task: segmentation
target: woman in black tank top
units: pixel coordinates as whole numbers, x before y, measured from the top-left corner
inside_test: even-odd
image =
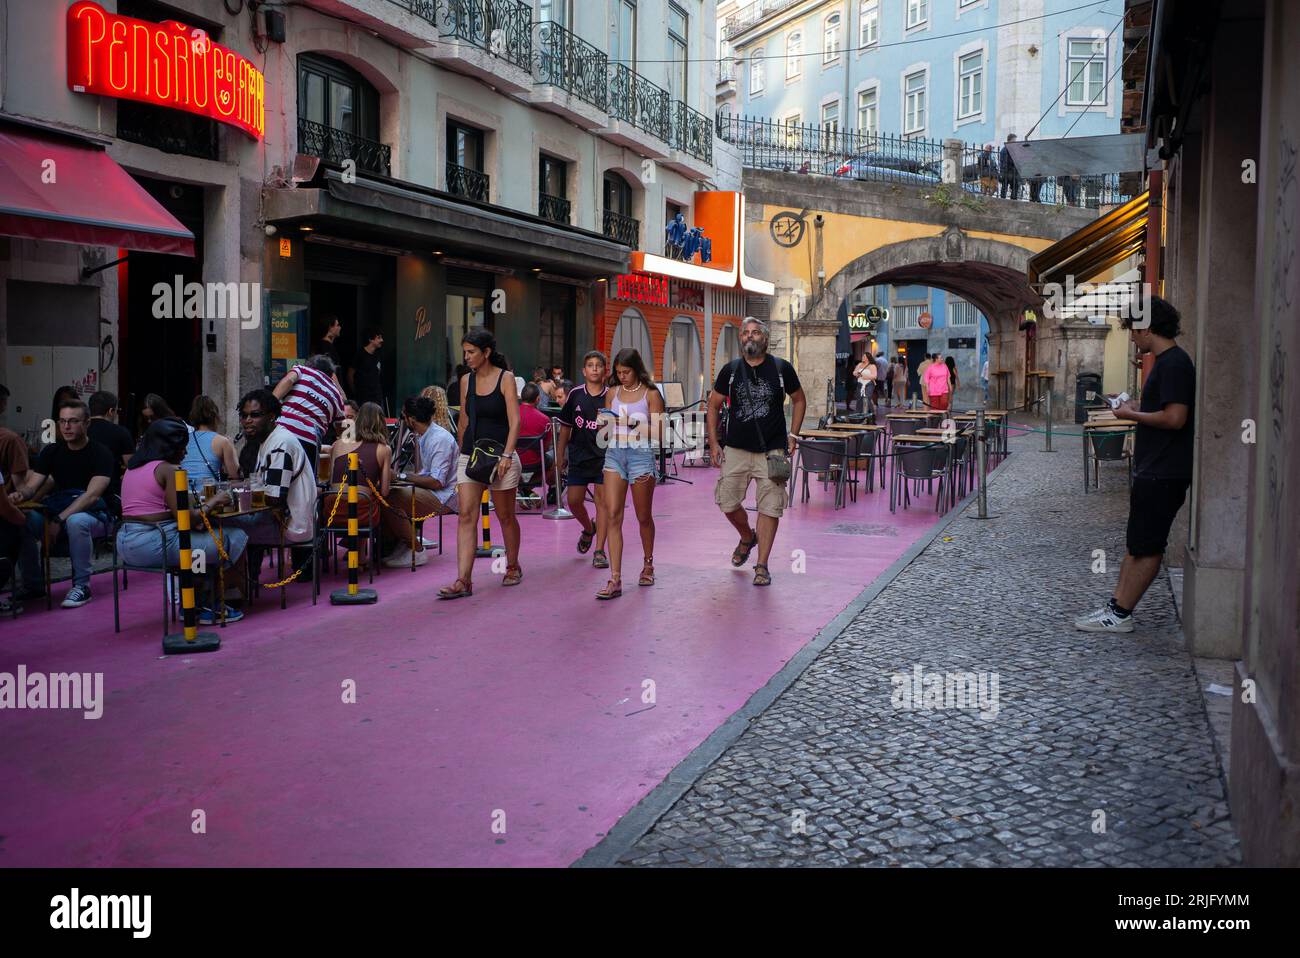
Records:
[[[458,416],[458,445],[461,453],[458,474],[457,497],[459,510],[457,544],[458,578],[454,584],[439,591],[439,598],[448,599],[472,595],[472,575],[481,525],[480,503],[484,488],[490,488],[493,504],[503,535],[507,564],[503,585],[517,585],[523,579],[519,561],[520,529],[516,514],[516,493],[521,469],[515,448],[520,432],[519,402],[515,380],[491,333],[480,327],[471,330],[462,341],[464,360],[470,371],[460,382],[461,410]],[[505,447],[489,487],[468,479],[464,470],[476,444],[479,440],[494,440]]]

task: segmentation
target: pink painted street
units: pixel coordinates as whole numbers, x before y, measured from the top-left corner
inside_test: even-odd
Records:
[[[93,578],[94,602],[75,611],[57,608],[67,584],[55,586],[56,609],[0,622],[0,671],[104,673],[103,716],[89,721],[73,710],[6,712],[0,766],[7,770],[0,829],[6,866],[565,866],[579,857],[937,520],[931,497],[890,515],[887,492],[878,488],[838,511],[815,482],[811,502],[789,507],[772,553],[773,587],[752,587],[752,565],[733,570],[728,560],[737,538],[713,502],[713,469],[682,469],[694,485],[671,483],[655,490],[657,585],[638,589],[633,576],[620,600],[595,601],[606,576],[575,551],[578,523],[522,515],[522,585],[504,590],[479,559],[472,598],[436,602],[436,589],[455,577],[452,551],[416,571],[386,570],[375,580],[379,603],[360,607],[310,606],[310,586],[291,585],[286,612],[266,590],[244,620],[221,631],[222,649],[212,655],[162,656],[159,577],[134,573],[123,603],[121,635],[112,633],[111,578]],[[640,547],[629,508],[625,575],[639,568]],[[195,808],[206,813],[206,835],[190,831]],[[356,704],[343,703],[344,681],[355,681]],[[653,681],[653,706],[643,703],[645,681]],[[802,550],[805,573],[790,571]],[[505,835],[491,828],[504,811]]]

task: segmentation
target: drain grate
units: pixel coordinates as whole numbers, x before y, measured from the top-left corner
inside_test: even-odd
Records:
[[[827,533],[838,535],[853,535],[875,537],[898,537],[895,527],[884,524],[860,523],[841,523],[830,527]]]

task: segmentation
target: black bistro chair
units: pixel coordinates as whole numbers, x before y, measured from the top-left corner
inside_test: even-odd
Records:
[[[796,461],[790,477],[791,489],[795,488],[799,474],[802,470],[801,502],[808,502],[810,497],[808,485],[809,472],[830,477],[829,481],[835,484],[834,509],[844,507],[844,491],[846,486],[857,481],[849,476],[849,455],[847,439],[808,439],[796,438]],[[823,480],[824,488],[828,480]]]

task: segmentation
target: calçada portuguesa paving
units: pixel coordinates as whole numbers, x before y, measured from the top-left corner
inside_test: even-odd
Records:
[[[590,599],[605,577],[574,552],[577,523],[522,517],[524,584],[503,591],[480,559],[473,598],[440,604],[432,593],[455,576],[450,552],[416,572],[384,571],[373,608],[310,607],[307,587],[293,587],[286,613],[264,596],[254,614],[225,630],[218,654],[161,658],[157,579],[141,575],[127,595],[122,634],[111,633],[111,581],[97,576],[94,602],[79,610],[35,611],[0,627],[0,671],[103,671],[106,703],[97,722],[63,711],[4,712],[0,755],[11,776],[1,806],[0,863],[15,865],[565,865],[573,862],[655,864],[1217,864],[1237,860],[1221,782],[1196,683],[1160,580],[1139,611],[1142,627],[1134,636],[1096,638],[1073,632],[1068,619],[1106,593],[1115,576],[1090,573],[1092,548],[1122,556],[1123,478],[1103,475],[1103,494],[1082,497],[1076,455],[1040,453],[1036,435],[1021,440],[990,486],[991,521],[980,523],[967,508],[855,615],[843,614],[868,585],[937,527],[929,496],[891,516],[881,489],[834,513],[821,489],[787,512],[773,557],[774,587],[760,591],[726,560],[736,538],[712,504],[712,472],[683,469],[697,484],[660,486],[656,494],[658,584],[604,604]],[[656,785],[700,763],[695,750],[837,616],[834,639],[813,661],[668,808]],[[895,710],[891,675],[922,669],[998,673],[999,712],[989,721],[968,710]],[[640,551],[629,506],[626,575],[636,575]],[[661,816],[639,840],[625,826],[648,813]],[[344,681],[356,682],[356,705],[342,702]],[[203,809],[206,832],[192,832],[194,810]],[[1097,808],[1107,815],[1105,834],[1092,831]]]

